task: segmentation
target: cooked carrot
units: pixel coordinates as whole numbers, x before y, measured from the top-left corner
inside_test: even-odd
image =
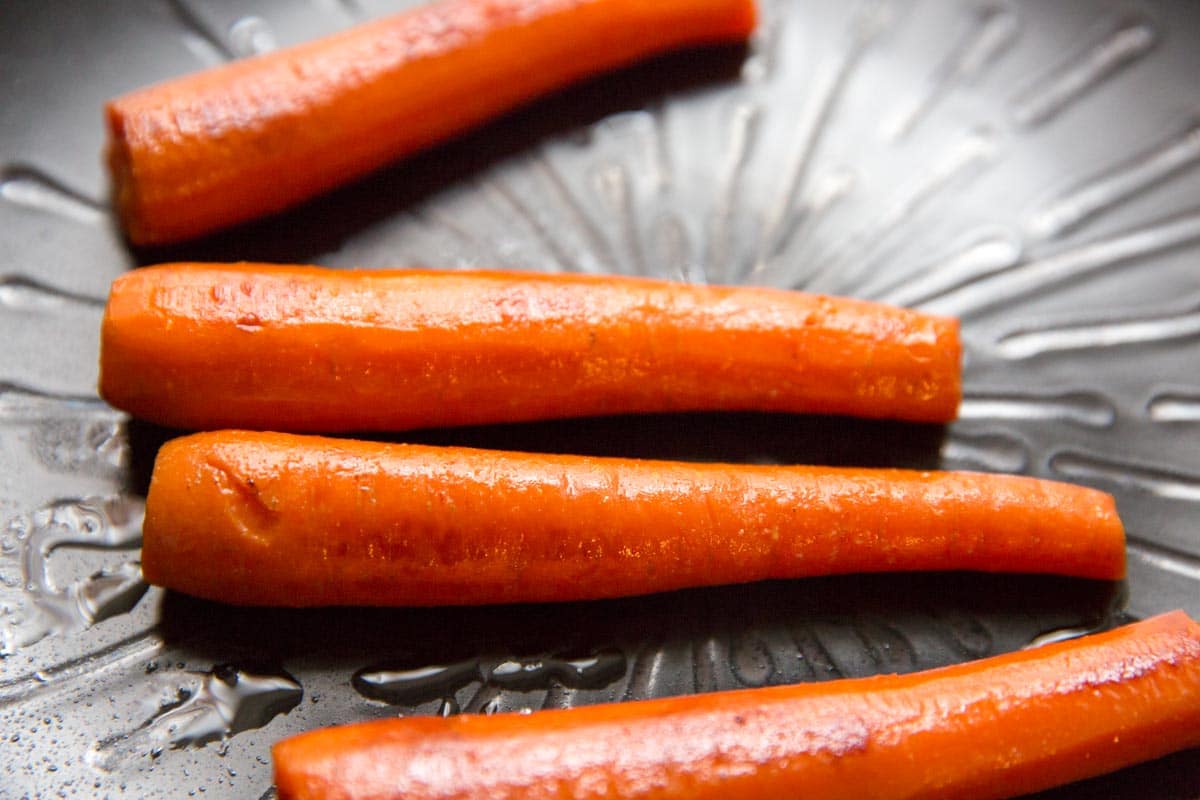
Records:
[[[116,407],[161,424],[186,428],[248,428],[319,432],[401,429],[619,413],[691,410],[750,410],[831,413],[945,422],[955,416],[960,396],[960,348],[956,321],[859,301],[759,288],[704,287],[630,278],[508,272],[354,271],[298,267],[182,264],[136,270],[113,284],[102,327],[101,394]]]
[[[121,97],[107,104],[108,159],[114,182],[115,200],[128,235],[136,245],[160,244],[189,238],[285,208],[457,134],[542,95],[592,75],[681,47],[745,40],[756,26],[754,0],[444,0],[313,42],[172,80]]]
[[[309,732],[274,746],[275,780],[281,800],[529,800],[622,798],[626,800],[737,800],[787,798],[910,800],[1007,798],[1083,779],[1200,744],[1200,627],[1180,611],[1101,634],[956,666],[912,674],[737,691],[522,714],[392,719]]]
[[[1110,496],[1092,489],[1016,476],[956,473],[688,463],[519,453],[331,439],[287,434],[226,431],[192,435],[167,443],[158,453],[147,500],[142,558],[147,581],[186,593],[237,604],[293,606],[352,605],[450,605],[573,600],[623,596],[708,585],[855,572],[934,570],[1053,573],[1117,580],[1124,572],[1123,530]]]

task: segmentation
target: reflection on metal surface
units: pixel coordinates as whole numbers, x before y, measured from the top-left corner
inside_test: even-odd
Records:
[[[726,162],[721,169],[717,193],[717,202],[707,227],[709,234],[707,239],[701,264],[706,273],[706,282],[719,283],[735,283],[735,274],[740,271],[731,263],[735,252],[743,252],[731,242],[732,220],[742,206],[740,195],[750,152],[757,151],[755,145],[763,116],[763,110],[758,104],[736,104],[729,115],[730,121],[729,143],[726,149]]]
[[[1183,422],[1200,422],[1200,391],[1191,394],[1177,393],[1163,393],[1152,398],[1148,405],[1147,410],[1150,418],[1156,422],[1166,423]]]
[[[1035,649],[1050,644],[1066,641],[1095,633],[1099,629],[1091,626],[1081,626],[1057,629],[1040,634],[1022,649]]]
[[[653,251],[657,256],[663,277],[695,283],[703,282],[702,271],[695,269],[696,259],[690,242],[685,224],[677,214],[666,212],[657,217],[653,236],[654,246]]]
[[[660,696],[664,693],[659,688],[664,676],[667,651],[658,643],[651,642],[640,650],[632,660],[627,671],[628,677],[625,687],[620,696],[623,700]]]
[[[933,612],[935,623],[930,629],[965,660],[982,658],[994,652],[996,643],[991,633],[981,621],[970,615],[952,607]]]
[[[24,275],[0,276],[0,304],[15,310],[42,310],[56,305],[56,301],[63,301],[88,305],[98,308],[102,307],[106,301],[102,298],[67,290],[57,286],[50,285]]]
[[[924,92],[909,100],[907,105],[886,124],[884,135],[891,140],[898,140],[907,136],[933,109],[946,95],[958,86],[978,79],[983,72],[1009,50],[1016,41],[1019,28],[1016,13],[1010,8],[1000,5],[987,5],[970,10],[971,18],[963,36],[955,45],[946,58],[934,71]]]
[[[1112,426],[1116,417],[1116,412],[1111,403],[1098,393],[1078,392],[1064,395],[1002,394],[998,393],[990,394],[974,393],[965,395],[961,404],[959,414],[960,419],[1016,420],[1037,421],[1060,421],[1093,428],[1106,428]]]
[[[951,433],[943,447],[941,455],[949,467],[956,468],[981,469],[996,472],[1021,472],[1025,470],[1029,461],[1027,449],[1021,441],[1007,435],[991,433],[985,434],[970,434],[956,431]]]
[[[745,58],[696,54],[666,68],[689,73],[599,115],[592,108],[543,128],[555,101],[473,139],[350,189],[292,218],[171,253],[183,259],[209,254],[352,265],[466,266],[629,273],[696,281],[749,281],[847,293],[962,315],[969,352],[962,420],[933,438],[919,466],[1047,473],[1112,490],[1126,516],[1141,608],[1160,603],[1155,579],[1194,587],[1200,568],[1186,537],[1200,492],[1200,462],[1183,437],[1200,418],[1200,394],[1189,373],[1200,337],[1200,303],[1190,258],[1200,240],[1200,207],[1189,207],[1200,151],[1194,83],[1170,79],[1169,69],[1196,68],[1197,18],[1184,4],[1120,3],[1097,25],[1093,4],[980,1],[968,5],[762,1],[764,23]],[[299,35],[411,6],[417,0],[311,0],[303,4],[161,0],[112,24],[94,74],[29,62],[40,97],[17,95],[11,112],[48,135],[20,152],[0,142],[0,225],[5,261],[0,274],[0,453],[0,507],[10,527],[0,533],[0,611],[7,670],[0,686],[0,722],[24,737],[2,780],[19,795],[52,796],[71,781],[94,795],[271,797],[268,746],[273,739],[319,725],[415,710],[426,695],[390,696],[400,709],[362,699],[416,679],[363,668],[386,658],[393,643],[425,645],[418,662],[473,665],[456,691],[429,693],[422,714],[517,710],[909,670],[976,658],[1112,623],[1111,588],[1070,589],[1071,581],[970,576],[947,598],[954,576],[853,579],[745,587],[566,610],[402,611],[372,618],[386,634],[355,632],[357,615],[222,609],[145,588],[136,569],[136,500],[127,495],[149,469],[158,437],[95,398],[95,344],[102,290],[117,270],[141,256],[123,250],[98,187],[60,167],[69,153],[102,151],[101,103],[114,89],[264,51]],[[747,460],[800,462],[841,437],[840,460],[876,444],[872,430],[826,421],[812,433],[756,422],[761,445],[736,449]],[[93,108],[95,125],[62,129],[46,91]],[[583,630],[585,659],[492,658],[480,653],[556,653]],[[262,652],[294,673],[206,669]],[[623,95],[648,73],[634,73],[582,96]],[[56,25],[40,51],[69,45]],[[803,438],[780,457],[771,438]],[[52,753],[59,772],[43,770],[40,752]],[[1130,121],[1112,118],[1118,100]]]
[[[0,311],[8,311],[20,314],[71,313],[71,305],[82,304],[98,308],[103,306],[103,300],[67,292],[55,287],[47,286],[23,276],[15,276],[0,279]]]
[[[1170,468],[1145,465],[1082,452],[1064,451],[1053,455],[1049,463],[1052,470],[1065,478],[1089,482],[1099,482],[1120,487],[1127,487],[1150,493],[1162,498],[1200,504],[1200,477]]]
[[[367,16],[359,0],[311,0],[312,4],[319,10],[326,11],[333,11],[345,16],[348,21],[358,21]]]
[[[142,631],[100,649],[62,663],[46,664],[34,672],[0,681],[0,707],[51,701],[63,693],[75,690],[81,682],[95,681],[107,670],[124,670],[132,672],[132,665],[141,663],[157,654],[163,648],[163,642],[155,631]]]
[[[210,28],[197,13],[189,0],[162,0],[180,24],[180,32],[185,48],[191,53],[205,66],[214,66],[237,57],[224,38]]]
[[[551,225],[543,220],[542,215],[533,209],[522,196],[520,192],[513,190],[502,176],[496,176],[491,179],[480,183],[480,188],[494,196],[498,204],[505,205],[523,222],[525,227],[537,238],[551,258],[542,263],[547,270],[576,270],[588,272],[599,272],[603,270],[594,257],[578,258],[572,256],[564,246],[559,243]]]
[[[261,17],[254,15],[248,15],[237,19],[229,28],[229,39],[233,52],[240,57],[262,54],[272,51],[278,47],[274,33],[268,23]]]
[[[1135,540],[1131,538],[1127,546],[1129,556],[1137,559],[1157,569],[1174,574],[1195,582],[1200,582],[1200,556],[1155,544],[1144,540]]]
[[[783,254],[804,223],[808,213],[803,195],[815,155],[832,124],[834,115],[854,73],[868,49],[890,22],[893,12],[887,3],[873,0],[861,0],[849,21],[846,31],[847,46],[841,50],[831,78],[818,94],[812,118],[796,139],[799,148],[789,162],[789,168],[782,190],[766,212],[766,221],[758,240],[755,273],[764,272],[770,262]]]
[[[0,169],[0,199],[62,218],[71,222],[95,226],[109,223],[107,209],[104,205],[32,167],[17,165],[10,165]]]
[[[548,206],[567,212],[567,230],[576,230],[582,234],[583,247],[579,251],[593,255],[597,261],[596,270],[603,272],[619,272],[618,261],[610,244],[598,224],[575,196],[569,181],[544,150],[537,150],[531,155],[530,166],[558,200],[549,202]],[[573,269],[578,258],[560,264],[565,269]],[[540,205],[548,205],[543,201]]]
[[[1059,288],[1111,268],[1126,265],[1143,269],[1153,256],[1196,243],[1200,238],[1200,212],[1190,210],[1183,214],[1163,219],[1146,226],[1110,237],[1067,248],[1052,255],[1023,262],[1001,272],[978,275],[972,282],[957,285],[942,295],[925,301],[924,306],[939,313],[966,315],[1014,301],[1031,294]]]
[[[1022,244],[1013,234],[985,231],[980,235],[973,236],[966,246],[954,253],[913,269],[897,271],[898,275],[889,275],[864,284],[861,288],[864,296],[896,305],[915,307],[957,288],[996,274],[1017,264],[1022,256]]]
[[[907,228],[922,210],[935,199],[963,186],[968,181],[979,174],[980,170],[995,158],[999,144],[997,134],[990,129],[981,128],[967,132],[931,170],[923,181],[906,191],[895,204],[869,226],[851,235],[817,258],[820,269],[804,279],[803,288],[820,291],[833,291],[837,286],[860,280],[874,257],[897,237],[903,236]]]
[[[1173,313],[1117,318],[1096,322],[1072,323],[1027,330],[1020,330],[1003,335],[997,342],[996,350],[1004,358],[1014,360],[1028,359],[1054,353],[1099,350],[1143,344],[1162,343],[1194,338],[1200,334],[1200,304],[1189,304],[1189,310]]]
[[[1130,159],[1108,168],[1089,179],[1063,196],[1036,210],[1025,225],[1030,233],[1037,238],[1057,238],[1079,226],[1094,216],[1135,196],[1190,167],[1200,160],[1200,125],[1192,125],[1181,135],[1177,135]]]
[[[623,164],[607,163],[593,171],[593,184],[597,193],[606,204],[609,213],[620,221],[620,226],[627,249],[626,257],[632,268],[632,273],[636,275],[652,275],[644,256],[640,230],[637,225],[639,216],[635,207],[629,171]]]
[[[1100,40],[1051,73],[1034,81],[1032,87],[1013,101],[1013,115],[1019,124],[1031,127],[1046,123],[1118,71],[1148,54],[1159,40],[1157,30],[1148,20],[1136,17],[1122,20]]]
[[[453,216],[434,207],[409,211],[423,225],[439,228],[468,248],[474,258],[483,258],[485,253],[491,265],[500,268],[516,269],[517,265],[509,261],[501,249],[491,248],[486,245],[465,225]]]

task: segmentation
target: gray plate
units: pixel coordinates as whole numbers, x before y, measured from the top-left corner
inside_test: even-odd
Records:
[[[270,797],[269,744],[320,725],[396,715],[547,707],[916,669],[960,662],[1178,607],[1200,615],[1200,377],[1200,170],[1200,5],[1186,2],[771,2],[752,47],[681,54],[592,82],[276,219],[166,252],[133,253],[114,230],[100,158],[102,101],[141,84],[318,35],[407,4],[391,0],[82,0],[0,4],[0,508],[0,719],[4,735],[0,796]],[[964,418],[947,429],[784,416],[694,415],[589,420],[418,434],[407,439],[553,451],[766,462],[922,466],[1018,472],[1085,483],[1114,492],[1130,533],[1128,582],[1118,585],[1052,578],[952,575],[859,577],[763,584],[598,603],[454,610],[241,611],[145,588],[137,567],[141,502],[155,449],[171,432],[138,425],[96,399],[97,329],[109,281],[135,264],[172,258],[261,259],[347,266],[489,266],[645,274],[696,281],[765,283],[882,299],[962,315],[967,357]],[[1190,752],[1044,795],[1049,798],[1200,798],[1200,753]]]

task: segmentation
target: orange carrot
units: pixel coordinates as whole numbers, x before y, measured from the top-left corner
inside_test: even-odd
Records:
[[[449,605],[575,600],[633,595],[708,585],[855,572],[931,570],[1056,573],[1104,579],[1121,579],[1124,568],[1123,530],[1110,496],[1092,489],[1018,476],[836,468],[706,464],[521,453],[330,439],[283,434],[226,431],[192,435],[167,443],[158,454],[147,500],[142,558],[147,581],[186,593],[237,604],[293,606],[356,605]]]
[[[759,288],[704,287],[630,278],[510,272],[348,271],[303,267],[185,264],[136,270],[117,279],[112,288],[102,330],[100,394],[114,406],[157,423],[184,428],[249,428],[318,432],[404,429],[618,413],[693,410],[748,410],[831,413],[945,422],[955,416],[960,397],[960,347],[956,321],[859,301]]]
[[[911,800],[1007,798],[1083,779],[1200,744],[1200,627],[1180,611],[1102,634],[927,672],[518,714],[390,719],[311,732],[281,742],[274,747],[275,779],[281,800],[529,800],[622,798],[626,800],[738,800],[788,798]]]
[[[165,82],[116,99],[107,104],[108,156],[118,208],[128,235],[136,245],[160,244],[190,238],[287,207],[460,133],[542,95],[592,75],[681,47],[745,40],[756,26],[754,0],[444,0],[310,43]]]

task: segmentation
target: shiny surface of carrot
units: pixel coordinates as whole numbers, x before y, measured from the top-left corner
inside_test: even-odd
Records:
[[[192,237],[285,208],[468,129],[539,96],[596,73],[679,47],[744,40],[755,29],[756,9],[751,0],[444,0],[313,42],[172,80],[125,95],[107,104],[108,156],[118,208],[130,240],[139,245],[160,244]]]
[[[281,800],[516,800],[615,798],[650,800],[737,800],[785,798],[912,800],[1006,798],[1056,786],[1200,744],[1200,627],[1180,611],[1101,634],[928,672],[518,714],[393,719],[316,731],[281,742],[274,747],[275,777]]]
[[[147,501],[142,562],[147,581],[186,593],[237,604],[296,606],[347,605],[451,605],[574,600],[633,595],[706,585],[855,572],[931,570],[1056,573],[1106,579],[1121,578],[1124,568],[1124,532],[1110,496],[1092,489],[1016,476],[838,468],[729,465],[527,454],[462,448],[400,445],[281,434],[227,431],[193,435],[167,443],[158,454]]]
[[[179,428],[247,428],[319,432],[405,429],[634,412],[701,410],[744,410],[827,413],[939,422],[954,418],[960,398],[960,345],[956,320],[861,301],[761,288],[699,286],[624,277],[512,272],[356,271],[281,266],[175,264],[130,271],[114,282],[102,326],[100,394],[112,405],[154,422]]]

